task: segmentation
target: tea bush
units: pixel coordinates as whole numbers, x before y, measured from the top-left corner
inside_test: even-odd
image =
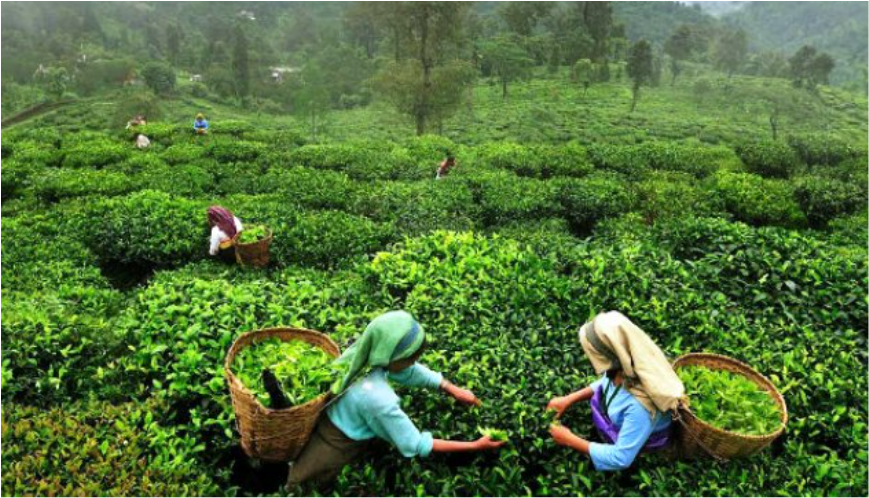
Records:
[[[784,180],[766,179],[756,175],[747,173],[739,173],[721,172],[713,176],[711,185],[712,191],[721,198],[725,210],[739,220],[756,225],[774,225],[794,227],[804,225],[805,217],[795,199],[792,185]]]
[[[12,405],[3,412],[3,487],[10,495],[44,495],[57,493],[65,495],[164,496],[210,495],[222,493],[213,478],[195,459],[204,449],[194,438],[179,436],[173,428],[159,425],[153,414],[166,408],[161,403],[149,401],[145,404],[131,403],[118,406],[99,402],[79,402],[64,408],[54,408],[49,411],[21,405]]]
[[[776,178],[786,178],[794,174],[800,166],[800,161],[796,153],[784,143],[768,141],[741,144],[736,150],[749,171],[765,177]]]
[[[63,163],[64,167],[80,168],[89,167],[97,169],[108,165],[121,162],[129,156],[132,150],[132,146],[113,142],[106,139],[87,141],[76,145],[66,150],[64,154]]]
[[[536,146],[530,147],[512,143],[501,143],[482,147],[477,151],[478,157],[492,167],[502,169],[508,169],[520,176],[543,178],[549,178],[555,176],[570,176],[581,177],[590,173],[594,168],[587,158],[585,149],[575,144],[556,147],[550,146]]]
[[[796,199],[807,218],[810,225],[814,227],[823,227],[834,218],[852,213],[862,206],[866,206],[866,196],[860,186],[854,183],[847,183],[842,181],[814,176],[807,176],[798,180],[794,191]]]
[[[573,231],[579,234],[587,233],[597,221],[623,212],[630,211],[635,203],[635,200],[618,177],[598,175],[582,179],[561,181],[559,185],[559,197],[564,210],[564,215],[570,224]]]
[[[852,146],[834,135],[802,134],[804,135],[789,135],[786,140],[790,146],[805,163],[811,166],[820,165],[834,165],[848,159],[867,156],[865,148],[857,148]]]

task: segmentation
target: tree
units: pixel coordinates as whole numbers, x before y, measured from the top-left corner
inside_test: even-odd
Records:
[[[689,58],[693,52],[693,35],[691,27],[686,25],[681,25],[676,29],[666,41],[664,45],[664,52],[670,57],[671,65],[671,85],[675,85],[676,80],[681,71],[681,67],[680,62]]]
[[[790,74],[795,86],[800,87],[804,85],[809,88],[813,88],[818,84],[827,84],[829,80],[829,75],[835,66],[835,62],[830,55],[823,53],[819,53],[815,47],[808,45],[803,45],[792,57],[788,59]]]
[[[555,4],[548,2],[508,2],[501,5],[498,13],[507,25],[508,29],[521,36],[526,37],[531,35],[536,27],[540,19],[544,18],[553,8]]]
[[[241,25],[237,23],[234,33],[234,44],[232,58],[232,69],[236,96],[240,98],[248,95],[250,88],[250,76],[248,56],[248,42],[244,31]]]
[[[300,77],[301,85],[295,95],[294,108],[296,112],[309,118],[312,141],[317,141],[318,122],[325,112],[329,104],[329,95],[326,76],[317,60],[311,60],[304,68]]]
[[[181,42],[183,35],[183,33],[177,24],[169,24],[166,29],[166,37],[167,55],[172,65],[177,64],[181,50]]]
[[[514,38],[506,36],[501,36],[484,43],[482,48],[483,60],[483,66],[492,75],[496,76],[501,84],[502,90],[502,99],[506,99],[508,92],[508,83],[530,76],[533,65],[533,61],[522,46],[518,44]]]
[[[381,69],[372,80],[375,90],[399,111],[418,121],[419,113],[424,112],[426,122],[439,122],[445,119],[458,109],[468,94],[464,90],[473,83],[476,71],[470,63],[457,60],[437,66],[433,69],[429,78],[430,84],[426,88],[422,77],[423,69],[419,60],[409,59],[398,62],[391,62]]]
[[[157,61],[146,64],[142,70],[142,75],[147,86],[153,90],[156,94],[165,95],[173,91],[176,83],[176,75],[172,67],[164,62]]]
[[[640,89],[643,85],[648,85],[652,76],[653,68],[652,46],[645,40],[640,40],[632,46],[628,59],[627,71],[628,75],[632,81],[632,95],[631,112],[633,112],[639,99]]]
[[[585,26],[593,41],[592,58],[593,62],[602,65],[603,72],[600,74],[605,78],[604,82],[608,80],[608,48],[607,44],[613,24],[612,8],[610,2],[602,1],[587,1],[581,3],[583,10],[583,18]]]
[[[747,38],[745,32],[741,30],[734,31],[730,30],[724,30],[717,38],[713,47],[712,59],[717,68],[726,72],[729,78],[733,73],[740,68],[747,54]]]
[[[595,67],[594,66],[590,59],[580,59],[574,66],[573,71],[574,77],[583,87],[585,95],[594,78]]]
[[[388,73],[381,72],[376,86],[385,92],[384,96],[403,112],[411,114],[415,122],[417,135],[425,134],[430,119],[441,111],[436,108],[435,95],[440,95],[443,89],[437,85],[446,85],[450,90],[463,95],[469,80],[465,78],[449,82],[443,78],[434,78],[435,70],[439,67],[454,66],[455,53],[462,40],[462,32],[464,17],[470,5],[464,2],[392,2],[390,8],[397,9],[404,14],[402,21],[406,27],[407,53],[411,54],[411,63],[399,60],[394,64],[387,66],[383,71],[395,70],[400,72],[402,77],[391,83],[387,82]],[[414,75],[420,79],[415,82],[410,78]],[[447,74],[451,71],[441,71],[440,74]],[[404,85],[406,88],[397,88],[396,85]],[[405,105],[410,101],[414,102],[412,106]],[[398,48],[395,55],[399,55]]]
[[[60,99],[66,91],[69,78],[66,68],[62,67],[50,67],[43,73],[39,77],[37,81],[46,93],[52,98],[56,100]]]

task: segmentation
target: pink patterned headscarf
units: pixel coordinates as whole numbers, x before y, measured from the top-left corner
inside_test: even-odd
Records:
[[[230,238],[234,237],[237,232],[234,220],[234,215],[226,208],[219,206],[212,206],[207,209],[209,225],[212,226],[217,226]]]

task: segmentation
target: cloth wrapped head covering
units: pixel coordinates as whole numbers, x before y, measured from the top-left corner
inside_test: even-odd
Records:
[[[405,359],[417,352],[424,342],[425,336],[422,326],[406,311],[392,311],[383,314],[374,319],[366,328],[362,336],[347,349],[336,362],[347,366],[346,374],[342,381],[336,386],[335,392],[342,392],[367,370],[372,368],[385,367],[393,362]]]
[[[201,120],[204,119],[204,115],[201,113],[197,113],[196,118],[197,120]]]
[[[234,215],[226,208],[219,206],[212,206],[207,209],[209,225],[212,226],[217,226],[230,238],[234,237],[237,232],[234,219]]]
[[[592,321],[582,326],[579,333],[581,344],[597,374],[613,369],[621,369],[625,377],[625,387],[653,416],[659,411],[666,412],[675,410],[685,395],[684,386],[661,349],[657,346],[647,334],[619,312],[612,311],[597,315]]]

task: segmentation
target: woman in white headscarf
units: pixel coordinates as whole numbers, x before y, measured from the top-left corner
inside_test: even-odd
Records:
[[[594,423],[604,442],[600,443],[592,442],[575,435],[565,426],[558,424],[551,425],[550,432],[556,443],[573,448],[590,456],[596,470],[622,470],[630,467],[641,451],[654,451],[668,445],[673,414],[684,395],[684,387],[665,355],[646,333],[619,312],[600,313],[590,322],[581,327],[579,335],[583,349],[600,379],[582,390],[550,400],[547,408],[555,411],[558,418],[577,401],[590,400]]]

